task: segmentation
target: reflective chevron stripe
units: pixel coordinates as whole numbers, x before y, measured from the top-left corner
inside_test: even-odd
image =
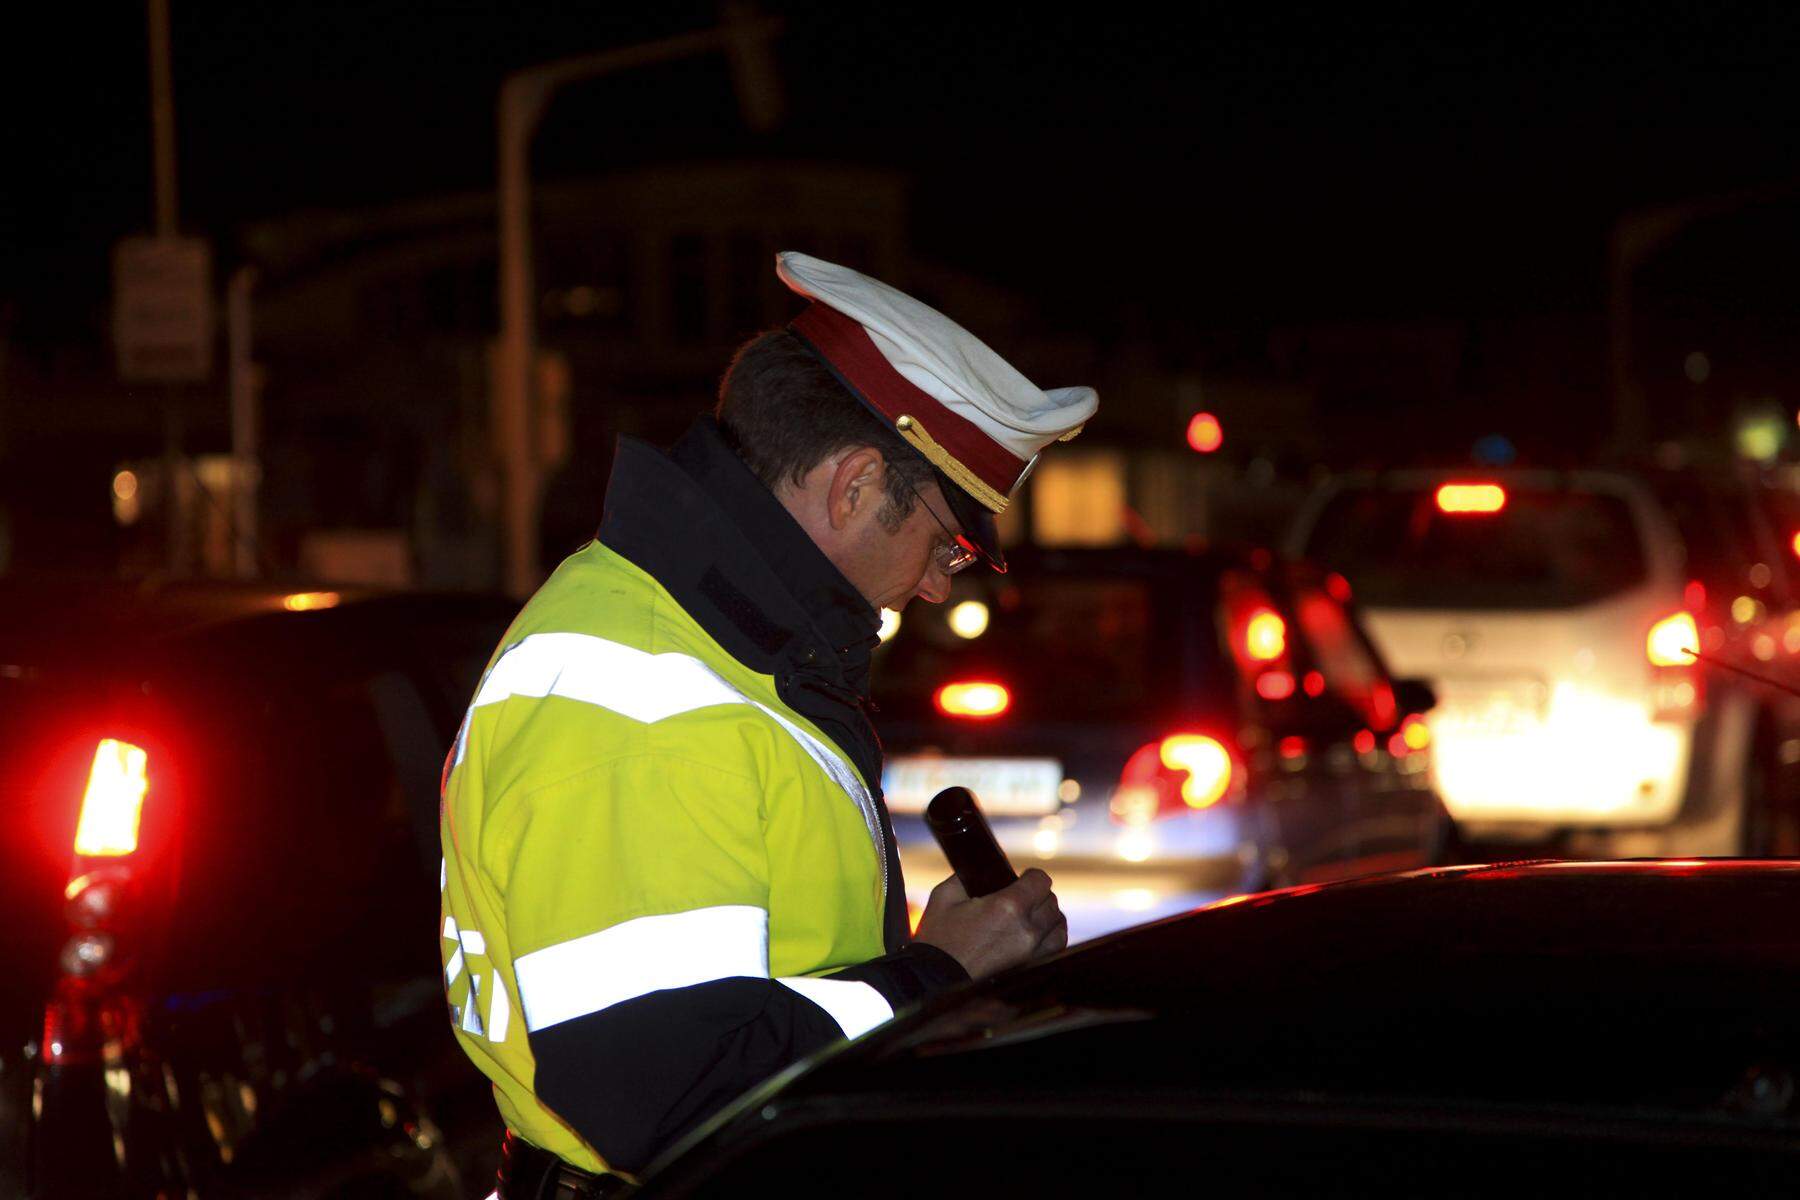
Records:
[[[561,632],[530,635],[506,650],[483,680],[457,738],[453,762],[460,766],[465,754],[470,721],[475,710],[516,696],[539,697],[555,696],[589,704],[648,725],[694,710],[729,704],[749,704],[774,720],[857,805],[882,863],[884,899],[887,886],[884,841],[873,798],[856,770],[825,744],[771,708],[752,699],[698,659],[677,653],[654,654],[587,634]]]
[[[642,917],[517,957],[513,965],[520,992],[520,1004],[528,1031],[535,1032],[651,992],[739,976],[767,978],[768,913],[754,906],[728,905]]]
[[[641,917],[518,957],[513,966],[526,1026],[533,1033],[650,993],[729,978],[768,978],[768,912],[753,906],[730,905]],[[892,1017],[892,1007],[874,988],[861,982],[784,977],[777,981],[822,1007],[850,1038]]]
[[[779,982],[811,1000],[829,1013],[842,1030],[845,1038],[854,1038],[893,1017],[893,1009],[887,1000],[871,985],[857,981],[824,979],[805,977],[782,977]]]

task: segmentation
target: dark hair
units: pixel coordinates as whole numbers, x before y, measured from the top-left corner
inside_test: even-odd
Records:
[[[930,464],[846,389],[826,364],[814,355],[792,332],[784,329],[762,333],[739,348],[722,379],[715,416],[735,450],[772,491],[787,483],[797,484],[818,464],[837,451],[851,446],[870,446],[881,452],[887,464],[886,501],[878,515],[885,528],[896,531],[914,509],[917,489],[932,477]]]

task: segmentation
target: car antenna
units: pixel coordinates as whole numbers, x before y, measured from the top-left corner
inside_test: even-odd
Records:
[[[1796,696],[1800,696],[1800,688],[1759,673],[1751,671],[1720,659],[1683,646],[1682,651],[1695,659],[1749,678]]]

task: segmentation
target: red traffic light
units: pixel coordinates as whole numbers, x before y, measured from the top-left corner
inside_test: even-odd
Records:
[[[1217,450],[1222,444],[1223,438],[1222,427],[1217,417],[1208,412],[1199,412],[1193,416],[1187,426],[1186,437],[1188,445],[1197,452],[1210,453]]]

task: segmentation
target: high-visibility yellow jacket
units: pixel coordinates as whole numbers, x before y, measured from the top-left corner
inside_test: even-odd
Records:
[[[636,1171],[680,1132],[794,1058],[890,1018],[895,1006],[960,977],[960,969],[938,950],[892,943],[890,913],[903,893],[877,788],[833,737],[795,704],[796,698],[836,721],[855,709],[823,674],[812,689],[792,665],[850,653],[821,634],[846,628],[829,604],[820,622],[804,620],[808,602],[787,605],[796,560],[842,602],[829,561],[807,562],[805,536],[746,469],[705,422],[668,458],[636,442],[621,446],[603,537],[570,557],[521,611],[484,676],[447,763],[443,798],[443,962],[459,1042],[490,1078],[506,1124],[527,1140],[589,1170]],[[766,656],[745,641],[745,626],[770,646],[774,628],[792,635]],[[686,507],[721,523],[705,534],[680,517]]]

